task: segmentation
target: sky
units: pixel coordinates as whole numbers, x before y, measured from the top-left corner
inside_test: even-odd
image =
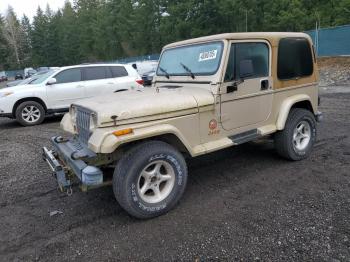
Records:
[[[25,14],[28,16],[31,21],[32,21],[33,16],[35,16],[37,9],[39,5],[44,11],[46,9],[46,5],[49,4],[50,8],[55,11],[60,8],[63,7],[65,0],[0,0],[0,13],[4,16],[8,7],[8,5],[11,5],[14,9],[19,19]]]

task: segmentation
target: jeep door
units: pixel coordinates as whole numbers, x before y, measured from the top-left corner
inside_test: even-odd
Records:
[[[62,109],[69,108],[70,104],[82,98],[85,96],[84,91],[84,83],[82,80],[82,73],[80,68],[70,68],[59,72],[52,77],[56,79],[56,84],[47,85],[46,87],[50,108],[58,109]]]
[[[230,130],[234,133],[235,129],[243,128],[244,131],[256,128],[257,124],[261,123],[267,120],[271,112],[273,95],[272,94],[271,59],[271,47],[267,41],[259,40],[254,41],[231,41],[230,43],[228,60],[226,66],[225,74],[223,78],[223,83],[220,88],[220,97],[221,101],[220,106],[220,116],[223,129]]]

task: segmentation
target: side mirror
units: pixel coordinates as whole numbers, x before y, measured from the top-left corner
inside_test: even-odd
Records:
[[[132,67],[136,70],[137,70],[137,64],[135,63],[131,65],[133,66]]]
[[[57,83],[57,82],[56,78],[52,78],[47,81],[47,85],[52,85]]]
[[[253,64],[252,60],[241,60],[239,66],[239,75],[240,79],[244,79],[246,78],[254,75],[254,71]]]

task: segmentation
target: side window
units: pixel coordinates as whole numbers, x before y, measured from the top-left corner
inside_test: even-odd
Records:
[[[121,66],[112,66],[110,67],[112,74],[112,75],[114,78],[119,77],[123,77],[128,76],[128,72],[126,71],[125,67]]]
[[[102,66],[98,66],[94,67],[85,67],[84,70],[84,80],[96,80],[108,78],[106,67]]]
[[[240,67],[241,61],[250,60],[252,64],[253,68],[253,75],[248,78],[252,78],[265,77],[269,75],[269,49],[267,44],[263,43],[237,43],[231,45],[229,59],[225,76],[225,81],[231,81],[239,79],[240,71]]]
[[[277,74],[279,79],[284,80],[293,79],[312,75],[313,71],[313,64],[312,51],[309,42],[304,38],[285,38],[280,40],[279,44],[278,53],[278,65]]]
[[[57,84],[59,84],[75,82],[81,81],[81,69],[77,68],[71,68],[73,69],[68,69],[61,72],[56,75],[55,77],[57,81]]]

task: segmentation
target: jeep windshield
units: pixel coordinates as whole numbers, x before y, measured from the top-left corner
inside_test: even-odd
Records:
[[[219,67],[222,55],[223,47],[223,42],[210,42],[212,43],[197,44],[173,48],[165,50],[162,54],[157,71],[157,76],[185,76],[190,75],[194,76],[201,75],[212,75],[216,73]]]

